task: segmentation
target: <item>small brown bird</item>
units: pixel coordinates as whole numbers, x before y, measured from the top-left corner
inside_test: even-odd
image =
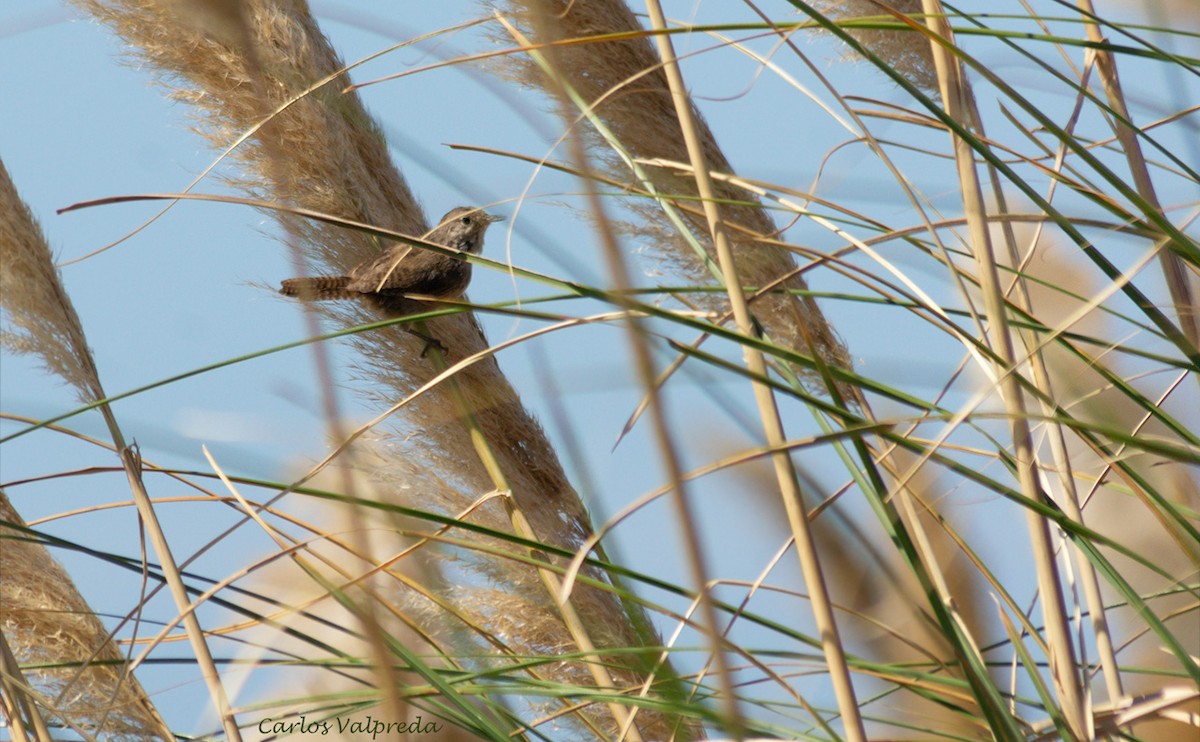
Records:
[[[282,282],[281,294],[316,300],[361,298],[390,314],[404,315],[428,309],[430,302],[408,299],[407,295],[449,299],[461,296],[470,282],[471,264],[461,259],[402,243],[397,243],[384,250],[380,255],[357,266],[347,275],[287,279]],[[435,228],[423,236],[426,241],[473,254],[481,254],[484,235],[490,224],[501,219],[473,207],[458,207],[447,213]]]
[[[295,278],[283,280],[280,294],[314,300],[363,299],[390,316],[403,316],[433,309],[437,303],[409,297],[415,296],[450,299],[460,297],[469,285],[472,265],[464,260],[402,243],[395,243],[377,256],[353,268],[348,275]],[[481,254],[485,232],[490,224],[501,219],[474,207],[457,207],[443,216],[438,225],[423,237],[426,241],[473,254]],[[440,345],[436,340],[409,329],[429,343]]]

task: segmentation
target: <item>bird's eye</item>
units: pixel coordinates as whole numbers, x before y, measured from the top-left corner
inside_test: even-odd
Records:
[[[461,223],[465,225],[470,225],[472,220],[470,216],[465,216],[461,218]]]

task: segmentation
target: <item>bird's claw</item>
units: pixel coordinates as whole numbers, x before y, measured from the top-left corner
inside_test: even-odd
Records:
[[[422,350],[419,355],[419,359],[424,359],[428,354],[431,349],[436,347],[440,353],[444,356],[448,354],[448,349],[442,342],[428,334],[410,328],[406,328],[408,332],[424,341],[424,345]]]

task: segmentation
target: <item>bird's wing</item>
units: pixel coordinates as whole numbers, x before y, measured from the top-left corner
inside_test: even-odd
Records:
[[[402,277],[406,270],[400,268],[400,264],[407,259],[411,260],[410,255],[414,248],[410,245],[395,245],[382,253],[374,259],[361,265],[354,269],[350,288],[365,293],[377,293],[397,288],[398,284],[406,282]]]

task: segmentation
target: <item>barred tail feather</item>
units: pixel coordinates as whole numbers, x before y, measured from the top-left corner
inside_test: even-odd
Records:
[[[351,279],[347,276],[321,276],[319,277],[294,278],[283,281],[280,291],[282,295],[293,296],[305,299],[319,300],[355,298],[359,292],[348,291],[346,287]]]

